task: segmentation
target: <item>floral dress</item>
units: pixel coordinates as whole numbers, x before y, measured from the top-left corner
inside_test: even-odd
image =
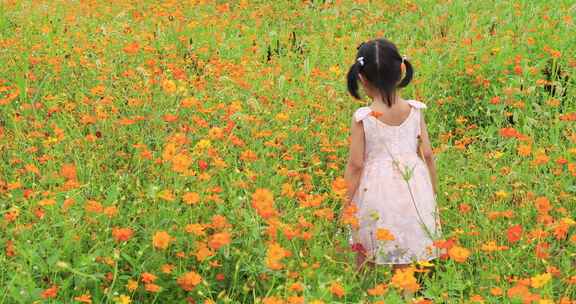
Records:
[[[414,100],[406,100],[411,106],[410,113],[403,123],[397,126],[388,125],[381,121],[370,107],[360,107],[354,113],[354,120],[362,121],[365,137],[364,168],[362,172],[359,185],[352,199],[358,209],[355,215],[358,220],[358,229],[349,230],[349,244],[363,251],[378,264],[406,264],[415,261],[429,261],[438,257],[446,251],[433,246],[433,241],[441,238],[441,228],[433,189],[427,165],[418,155],[418,137],[420,133],[421,110],[427,108],[424,103]]]

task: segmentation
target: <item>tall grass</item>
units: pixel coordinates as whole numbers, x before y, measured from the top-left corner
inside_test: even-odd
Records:
[[[346,93],[344,77],[360,42],[383,36],[393,41],[415,66],[415,80],[402,93],[402,97],[417,99],[429,105],[425,115],[435,153],[439,178],[439,204],[446,243],[470,251],[468,258],[454,252],[441,261],[443,268],[420,282],[422,294],[440,303],[501,303],[571,303],[576,300],[575,233],[576,195],[575,5],[573,1],[167,1],[4,1],[0,2],[0,209],[0,248],[0,302],[9,303],[258,303],[322,303],[399,302],[399,290],[391,285],[393,274],[384,266],[371,274],[353,275],[354,256],[337,220],[343,205],[334,183],[342,176],[347,157],[350,116],[369,101],[356,102]],[[380,284],[386,288],[382,294],[368,291]]]

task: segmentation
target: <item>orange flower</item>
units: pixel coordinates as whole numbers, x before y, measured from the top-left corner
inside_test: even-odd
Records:
[[[527,144],[522,144],[517,147],[518,155],[523,156],[529,156],[531,153],[531,146]]]
[[[513,299],[511,298],[522,297],[531,293],[530,292],[530,291],[527,286],[526,286],[522,284],[516,284],[516,285],[508,289],[506,295],[507,293],[508,298]]]
[[[517,137],[519,133],[518,134],[517,130],[511,127],[507,127],[505,128],[501,128],[500,131],[500,136],[508,138],[515,137]]]
[[[334,193],[336,193],[337,196],[342,196],[346,194],[347,190],[347,185],[345,179],[341,177],[337,177],[332,183],[332,189]]]
[[[198,106],[199,104],[198,100],[196,98],[192,97],[187,97],[189,98],[185,98],[180,102],[181,107],[185,108],[189,108],[194,106]]]
[[[162,82],[162,88],[166,93],[171,94],[175,92],[177,88],[175,82],[172,80],[167,79]]]
[[[184,173],[188,170],[190,165],[192,164],[192,160],[191,157],[186,154],[182,153],[177,153],[172,159],[172,170],[179,173]]]
[[[394,274],[391,280],[391,285],[399,289],[414,292],[419,291],[420,287],[414,275],[415,270],[413,266],[411,266],[404,269],[397,269]]]
[[[138,282],[134,280],[130,279],[129,279],[126,285],[126,287],[129,291],[133,292],[134,291],[138,288]]]
[[[202,281],[202,277],[197,273],[193,271],[184,274],[177,279],[178,284],[182,289],[186,291],[190,291],[194,289],[194,287],[201,283]]]
[[[146,283],[150,283],[154,282],[157,278],[154,274],[146,272],[145,272],[141,274],[141,278],[142,282]]]
[[[330,286],[330,291],[331,293],[339,298],[343,297],[345,295],[345,291],[341,284],[337,282],[332,282]]]
[[[158,249],[164,250],[164,249],[168,248],[172,238],[171,237],[166,231],[159,231],[154,234],[153,239],[153,246]]]
[[[172,192],[172,191],[168,189],[164,189],[166,190],[163,190],[158,193],[158,197],[171,202],[175,200],[175,196]]]
[[[173,270],[175,267],[174,265],[170,264],[163,264],[161,267],[161,271],[166,274],[170,274]]]
[[[470,205],[465,203],[461,203],[460,205],[459,203],[459,211],[461,214],[465,214],[469,212],[472,209]]]
[[[384,114],[382,112],[374,111],[373,111],[369,114],[372,116],[376,117],[376,118]]]
[[[497,287],[494,287],[490,288],[490,294],[494,295],[495,296],[499,296],[503,294],[503,290],[501,288]]]
[[[162,160],[165,161],[169,161],[173,159],[177,152],[177,147],[175,143],[169,142],[171,143],[167,143],[163,150],[162,155]]]
[[[128,54],[136,54],[139,50],[139,44],[136,42],[132,42],[134,43],[127,44],[123,49],[124,52]]]
[[[276,215],[276,211],[273,206],[274,202],[274,198],[272,193],[269,189],[258,188],[252,196],[252,207],[256,209],[259,215],[264,218],[268,218]]]
[[[388,229],[382,228],[378,228],[376,232],[376,239],[379,240],[394,240],[395,238],[395,237]]]
[[[97,213],[101,213],[103,210],[104,209],[102,205],[98,202],[93,200],[90,200],[85,203],[85,210],[88,212]]]
[[[253,161],[258,159],[258,157],[256,153],[251,150],[248,149],[248,150],[243,151],[240,156],[240,159],[244,161]]]
[[[209,241],[208,242],[208,246],[213,249],[217,250],[221,247],[230,243],[230,234],[226,232],[221,232],[215,234],[211,236]]]
[[[62,176],[68,180],[75,180],[77,177],[76,166],[73,164],[64,164],[61,166],[60,175]]]
[[[14,242],[11,240],[7,240],[6,243],[5,248],[5,252],[6,256],[12,257],[15,256],[16,252],[15,253]]]
[[[196,204],[198,203],[200,199],[200,195],[198,193],[194,192],[188,192],[183,195],[183,200],[186,204],[191,205]]]
[[[185,228],[186,232],[191,233],[197,236],[201,236],[205,235],[204,226],[203,224],[188,224]]]
[[[290,284],[290,286],[288,288],[289,291],[294,292],[302,292],[304,291],[304,287],[301,283],[297,282]],[[295,272],[294,275],[297,275]]]
[[[145,290],[150,292],[154,292],[155,293],[160,291],[161,289],[161,287],[160,286],[153,283],[147,283],[149,284],[145,284]]]
[[[103,85],[99,85],[94,87],[89,91],[94,95],[103,95],[105,90],[105,87]]]
[[[133,230],[130,228],[118,228],[114,227],[112,230],[112,234],[116,241],[117,242],[124,242],[129,240],[133,235]]]
[[[110,218],[115,217],[113,216],[117,215],[118,211],[117,207],[113,206],[109,206],[104,208],[103,213]]]
[[[57,285],[53,285],[53,286],[45,290],[41,293],[41,297],[44,299],[47,299],[54,298],[57,296],[58,290],[59,289]]]
[[[207,258],[214,255],[214,252],[210,250],[206,244],[202,242],[200,242],[196,251],[193,255],[195,256],[198,261],[203,261]]]
[[[533,163],[537,165],[541,165],[546,163],[549,161],[549,157],[543,151],[539,151],[536,155],[535,160],[534,158]]]
[[[282,269],[283,265],[278,261],[282,260],[284,257],[288,256],[288,252],[282,247],[277,243],[273,242],[268,245],[266,261],[267,267],[274,270]]]
[[[166,122],[174,122],[178,120],[178,115],[172,114],[167,114],[163,115],[163,120]]]
[[[368,294],[372,296],[382,296],[386,293],[387,289],[388,286],[384,283],[382,283],[377,285],[373,288],[369,288],[367,291]]]
[[[276,296],[267,296],[269,297],[264,297],[261,302],[263,303],[261,304],[282,304],[286,303],[285,301],[280,298]],[[318,303],[311,302],[311,303],[318,304]]]
[[[559,119],[563,121],[576,121],[576,112],[573,112],[569,113],[563,114],[559,116]]]
[[[84,303],[92,304],[91,295],[89,294],[85,294],[80,296],[74,297],[74,300]]]
[[[536,245],[535,252],[536,256],[541,259],[545,259],[549,258],[549,254],[548,249],[550,246],[550,244],[545,242],[541,242],[543,243],[539,243]]]
[[[550,202],[547,197],[543,196],[539,197],[535,200],[535,205],[539,213],[546,213],[551,209],[551,205]]]
[[[522,232],[522,225],[521,227],[520,223],[509,228],[507,232],[508,241],[512,243],[520,240]]]
[[[454,260],[461,263],[465,262],[468,257],[469,257],[470,253],[471,252],[467,249],[459,246],[453,246],[448,252],[449,256]]]

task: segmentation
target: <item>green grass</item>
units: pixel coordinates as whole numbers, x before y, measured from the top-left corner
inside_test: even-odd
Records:
[[[0,1],[0,167],[0,303],[79,303],[74,298],[88,293],[94,303],[115,303],[119,295],[129,296],[133,303],[210,303],[273,303],[272,298],[293,303],[349,303],[372,302],[401,303],[393,286],[382,296],[369,296],[366,290],[391,281],[392,273],[385,267],[372,274],[354,276],[354,252],[337,252],[347,241],[337,220],[342,204],[331,183],[343,175],[348,155],[349,121],[354,110],[370,101],[354,101],[346,92],[345,77],[360,42],[379,37],[391,39],[415,66],[415,79],[401,94],[428,104],[425,116],[435,153],[440,193],[438,198],[445,237],[472,252],[466,261],[444,260],[444,269],[421,282],[425,294],[437,303],[473,303],[474,298],[490,303],[521,303],[524,296],[555,301],[576,301],[576,240],[574,225],[569,225],[565,237],[555,237],[556,224],[576,216],[576,121],[561,119],[576,112],[576,67],[575,2],[565,1],[345,1],[232,1],[226,9],[222,1],[113,2],[93,1]],[[259,187],[271,191],[279,222],[266,222],[252,205],[252,196]],[[276,243],[292,254],[282,259],[283,269],[270,269],[265,261],[271,236],[268,228],[277,225]],[[518,297],[508,296],[521,281],[556,269],[558,273],[541,287],[530,286]],[[195,258],[216,232],[228,231],[231,240],[204,260]],[[171,141],[190,160],[189,175],[175,171],[166,151]],[[203,281],[188,292],[176,280],[190,270],[199,274]],[[166,250],[154,249],[152,238],[157,231],[167,231],[173,239]],[[535,203],[540,196],[549,199],[551,224],[541,219]],[[127,242],[116,242],[111,230],[115,227],[131,228],[134,234]],[[146,291],[141,275],[147,272],[156,275],[160,292]],[[520,224],[524,230],[520,242],[508,243],[507,228]],[[525,142],[499,135],[501,128],[512,127],[529,139]],[[66,187],[64,164],[74,164],[77,184]],[[205,235],[195,235],[186,231],[187,224],[206,224]],[[509,248],[491,253],[481,249],[490,241]],[[338,281],[346,292],[341,299],[331,292],[331,284]],[[43,299],[41,293],[55,284],[59,288],[55,298]],[[200,194],[199,203],[187,204],[183,198],[188,191]],[[547,257],[537,256],[537,244],[548,244]],[[530,155],[520,155],[517,147],[530,142]],[[514,216],[490,218],[493,211],[510,212]],[[100,203],[103,210],[87,210],[90,200]],[[134,54],[123,51],[133,41],[139,46]],[[172,201],[160,198],[164,189],[175,195]],[[172,80],[176,87],[174,93],[162,86]],[[138,289],[128,290],[128,280],[138,281]],[[181,101],[193,97],[198,102],[189,107]],[[171,273],[162,273],[161,266],[173,264]],[[553,96],[544,83],[549,80],[556,90]],[[541,150],[549,160],[535,163]],[[292,290],[292,283],[300,283],[302,291]],[[209,140],[211,146],[202,148],[201,140]],[[465,204],[471,208],[466,214],[460,211]],[[75,201],[65,209],[64,200]],[[538,231],[548,232],[538,240]],[[500,96],[498,105],[489,101]],[[293,195],[284,190],[290,184]],[[490,291],[498,287],[504,294]]]

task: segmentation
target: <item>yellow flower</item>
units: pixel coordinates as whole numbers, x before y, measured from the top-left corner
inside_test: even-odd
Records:
[[[490,252],[498,250],[498,247],[495,241],[491,240],[493,241],[489,241],[481,245],[481,250]]]
[[[533,276],[530,281],[531,287],[535,288],[539,288],[545,285],[551,278],[551,274],[549,273],[544,273],[544,274]]]
[[[287,121],[289,117],[286,113],[278,113],[277,115],[276,113],[275,119],[279,121]]]
[[[495,192],[496,197],[499,199],[504,199],[508,197],[508,193],[502,190],[498,190],[500,191]]]
[[[494,160],[495,159],[498,159],[502,157],[504,154],[503,152],[499,151],[495,151],[493,155]]]
[[[120,304],[128,304],[132,303],[130,297],[127,296],[122,294],[122,295],[119,296],[114,298],[115,302],[115,303]]]
[[[194,150],[203,150],[207,148],[211,147],[211,143],[210,140],[204,139],[202,139],[195,145]]]
[[[379,213],[377,212],[379,211],[373,210],[369,215],[372,220],[377,221],[380,217]]]
[[[340,68],[336,65],[329,67],[329,71],[335,74],[335,76],[339,76],[341,73]]]
[[[424,260],[422,261],[418,261],[417,264],[423,267],[429,267],[434,266],[434,264],[429,262],[430,261],[426,261]]]

